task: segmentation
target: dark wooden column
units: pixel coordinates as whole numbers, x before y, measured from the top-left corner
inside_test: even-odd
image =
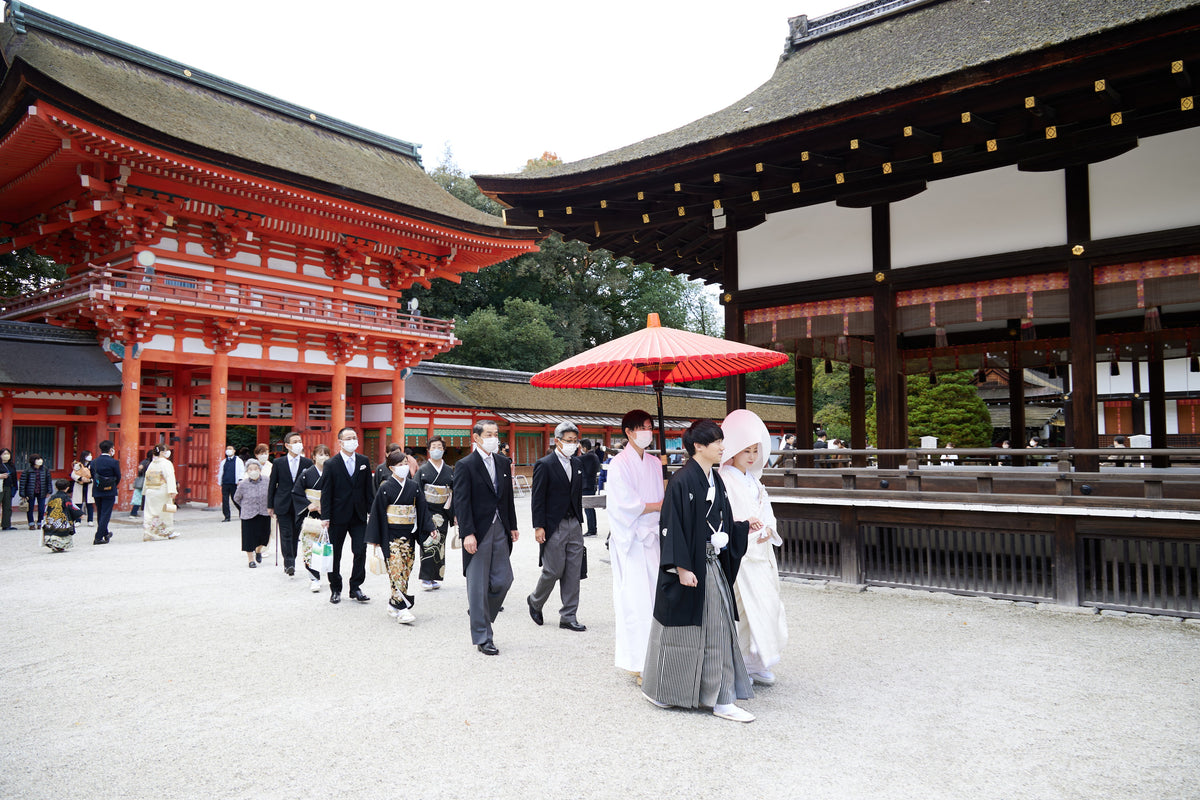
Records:
[[[813,419],[814,415],[813,402],[813,359],[797,353],[794,357],[795,369],[795,408],[797,447],[801,449],[811,448],[813,443]],[[797,466],[813,467],[813,456],[800,456],[797,460]]]
[[[1096,359],[1096,333],[1092,267],[1089,261],[1079,258],[1068,263],[1068,288],[1070,315],[1069,328],[1072,383],[1071,400],[1071,419],[1074,447],[1082,449],[1096,449],[1098,445]],[[1080,456],[1075,459],[1075,468],[1079,471],[1098,471],[1099,459],[1095,456]]]
[[[1151,446],[1155,448],[1167,448],[1164,363],[1161,347],[1157,341],[1152,341],[1148,362],[1149,401]],[[1169,468],[1169,456],[1153,456],[1151,460],[1152,467],[1161,468]]]
[[[1010,440],[1013,450],[1021,450],[1025,448],[1027,443],[1025,418],[1022,353],[1014,341],[1009,347],[1008,389],[1009,395],[1010,419]],[[1014,466],[1025,466],[1024,459],[1016,456],[1013,462]],[[1010,330],[1014,329],[1010,323]]]
[[[876,281],[873,299],[873,323],[875,368],[877,447],[881,449],[901,449],[907,444],[907,434],[904,422],[901,365],[897,339],[896,309],[894,292],[888,280],[890,268],[890,211],[887,205],[872,206],[872,255]],[[883,468],[898,468],[903,460],[898,456],[879,456],[879,466]]]
[[[732,300],[738,289],[738,258],[737,233],[732,224],[725,230],[723,241],[723,292],[725,299],[725,322],[726,340],[745,343],[745,328],[740,305]],[[727,412],[746,408],[746,384],[745,375],[736,375],[727,377]]]
[[[1131,435],[1142,435],[1146,433],[1146,417],[1142,383],[1141,378],[1140,363],[1136,355],[1131,360],[1129,367],[1132,371],[1132,388],[1133,396],[1131,402]]]
[[[851,365],[849,369],[849,379],[851,432],[850,447],[858,451],[867,447],[866,432],[865,371],[863,367]],[[855,455],[852,462],[854,467],[865,467],[868,463],[865,455]]]
[[[1075,447],[1074,439],[1073,420],[1073,409],[1071,397],[1071,390],[1072,390],[1070,370],[1065,365],[1059,367],[1063,395],[1066,399],[1064,402],[1064,443],[1066,447]]]

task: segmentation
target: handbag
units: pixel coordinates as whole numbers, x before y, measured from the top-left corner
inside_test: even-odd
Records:
[[[378,554],[378,551],[373,551],[368,560],[368,565],[372,574],[381,575],[386,574],[386,566],[383,557]]]
[[[327,532],[323,529],[320,537],[317,542],[313,547],[310,562],[310,567],[315,571],[322,573],[329,573],[333,571],[333,546],[329,541]]]
[[[171,502],[164,504],[162,509],[163,513],[173,514],[177,512],[178,508],[176,504]]]
[[[461,549],[462,543],[457,528],[456,528],[450,533],[449,540],[449,544],[452,549]]]
[[[96,483],[96,490],[99,491],[106,492],[114,490],[116,486],[114,479],[110,477],[106,476],[98,479]]]
[[[135,479],[133,486],[134,490],[144,490],[145,479],[144,475],[138,475]]]

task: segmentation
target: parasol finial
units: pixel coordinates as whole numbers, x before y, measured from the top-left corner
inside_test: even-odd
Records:
[[[661,324],[659,314],[655,312],[648,313],[647,322],[647,328],[660,328]]]

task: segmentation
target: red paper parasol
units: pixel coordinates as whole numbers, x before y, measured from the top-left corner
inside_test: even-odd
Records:
[[[665,439],[662,403],[662,391],[666,383],[677,383],[753,372],[783,365],[789,360],[786,354],[740,343],[661,326],[658,314],[650,313],[646,328],[578,354],[533,376],[530,381],[532,386],[552,388],[592,388],[649,385],[654,387],[658,402],[660,445],[665,451]]]

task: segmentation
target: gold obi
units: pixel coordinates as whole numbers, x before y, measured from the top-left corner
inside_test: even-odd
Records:
[[[321,490],[313,488],[305,489],[305,496],[311,504],[319,504],[321,497]]]
[[[160,467],[159,469],[148,469],[145,475],[144,486],[145,489],[155,489],[164,487],[166,483],[165,477],[163,472]]]
[[[392,525],[416,525],[416,505],[389,505],[387,508],[387,515],[388,523]]]
[[[444,505],[449,502],[451,495],[451,487],[447,486],[431,484],[427,484],[424,488],[425,499],[429,503],[437,505]]]

